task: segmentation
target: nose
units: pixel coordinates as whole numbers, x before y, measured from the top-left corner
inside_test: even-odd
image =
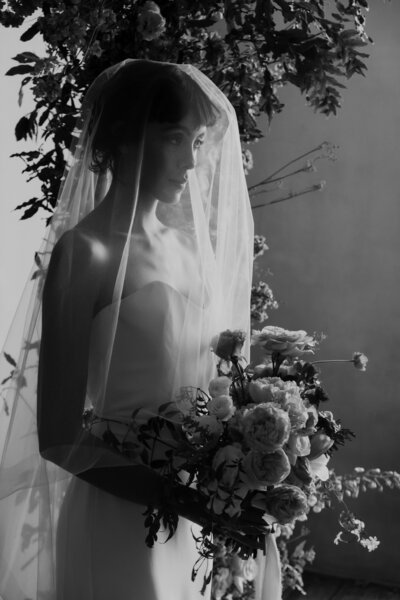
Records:
[[[188,144],[187,147],[184,148],[181,159],[181,165],[185,170],[189,170],[194,168],[196,164],[196,150],[193,146]]]

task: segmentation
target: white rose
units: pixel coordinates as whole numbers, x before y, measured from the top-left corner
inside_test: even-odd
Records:
[[[231,383],[230,377],[224,376],[220,376],[211,380],[209,386],[209,392],[212,397],[215,397],[228,394]]]
[[[259,404],[274,401],[272,391],[272,387],[269,378],[260,378],[251,381],[248,386],[248,392],[251,398],[255,403]]]
[[[208,402],[207,407],[210,414],[214,416],[221,421],[227,421],[233,415],[236,410],[231,397],[227,395],[222,395],[213,398]]]
[[[278,354],[289,357],[298,357],[308,353],[313,353],[316,342],[313,337],[308,335],[306,331],[302,330],[292,331],[276,326],[268,326],[259,331],[253,331],[251,342],[253,345],[257,345],[263,348],[267,355]]]

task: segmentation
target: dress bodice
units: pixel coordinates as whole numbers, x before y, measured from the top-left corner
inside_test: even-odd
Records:
[[[154,281],[122,299],[118,305],[110,304],[99,311],[93,319],[91,337],[87,391],[88,399],[93,405],[97,415],[107,419],[129,420],[132,411],[138,408],[144,408],[152,412],[161,404],[172,399],[180,386],[206,386],[212,374],[212,359],[210,349],[211,332],[204,316],[208,312],[166,282]],[[116,322],[115,333],[111,335],[112,321]]]

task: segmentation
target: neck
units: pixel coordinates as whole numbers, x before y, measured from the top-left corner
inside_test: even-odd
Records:
[[[126,233],[129,226],[136,193],[138,196],[132,232],[139,234],[155,235],[160,229],[161,224],[156,215],[157,199],[148,194],[144,193],[140,190],[136,190],[135,182],[133,177],[121,177],[117,171],[113,176],[113,180],[107,195],[108,200],[113,206],[113,229],[122,232]]]

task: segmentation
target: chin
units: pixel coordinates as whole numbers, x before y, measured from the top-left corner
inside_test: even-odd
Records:
[[[164,194],[160,195],[158,199],[161,203],[165,204],[174,205],[179,203],[181,199],[182,193],[178,193],[174,194]]]

